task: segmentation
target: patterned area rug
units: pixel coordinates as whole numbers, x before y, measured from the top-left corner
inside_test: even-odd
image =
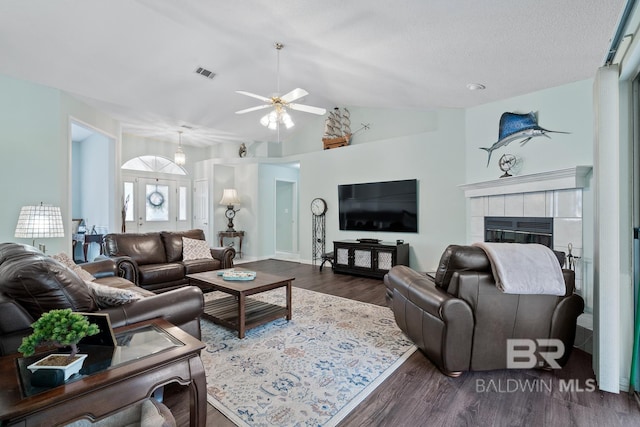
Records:
[[[391,309],[293,287],[293,308],[292,321],[281,319],[247,331],[245,339],[238,339],[237,334],[206,320],[202,320],[202,340],[208,345],[201,355],[207,375],[208,401],[238,426],[334,426],[341,420],[417,349],[403,334],[396,324]],[[285,305],[285,289],[278,289],[251,297],[275,304]],[[206,294],[205,299],[224,297],[221,292]]]

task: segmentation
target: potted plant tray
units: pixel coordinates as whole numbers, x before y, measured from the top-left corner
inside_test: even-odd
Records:
[[[64,382],[73,375],[79,372],[87,355],[88,354],[76,354],[72,356],[68,354],[52,354],[26,367],[32,372],[34,372],[39,369],[60,369],[64,371]]]

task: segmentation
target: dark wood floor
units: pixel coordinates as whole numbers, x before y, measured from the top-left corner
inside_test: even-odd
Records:
[[[633,396],[627,393],[615,394],[598,391],[587,391],[589,380],[594,378],[589,354],[575,348],[567,365],[562,370],[550,372],[533,370],[508,370],[485,372],[468,372],[455,379],[442,375],[420,351],[416,352],[341,422],[339,426],[572,426],[640,426],[640,412]],[[338,274],[326,267],[320,273],[317,266],[274,260],[242,264],[243,268],[295,277],[294,286],[374,304],[385,305],[384,286],[381,280]],[[223,427],[235,425],[209,404],[207,426]],[[583,390],[561,391],[559,385],[560,379],[566,384],[574,380]],[[528,392],[521,391],[523,385],[534,388]]]

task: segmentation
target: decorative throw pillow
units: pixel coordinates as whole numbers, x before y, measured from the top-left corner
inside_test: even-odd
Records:
[[[63,264],[77,274],[82,280],[87,281],[91,281],[95,279],[95,277],[75,263],[66,253],[62,252],[51,256],[52,258]]]
[[[107,308],[122,305],[143,298],[140,294],[131,290],[125,289],[121,289],[104,285],[90,281],[84,281],[93,293],[100,308]]]
[[[183,260],[185,261],[189,260],[206,259],[212,259],[210,248],[205,240],[192,239],[184,237],[182,238],[183,244]]]

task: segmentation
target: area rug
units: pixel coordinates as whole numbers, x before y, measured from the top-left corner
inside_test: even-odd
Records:
[[[293,317],[291,321],[281,319],[247,331],[245,339],[238,339],[237,334],[206,320],[202,320],[202,340],[207,345],[201,354],[207,377],[208,401],[238,426],[334,426],[341,420],[417,349],[403,334],[396,324],[391,309],[293,287]],[[285,289],[281,288],[251,297],[275,304],[285,305]],[[224,297],[223,293],[216,292],[205,295],[206,299]]]

